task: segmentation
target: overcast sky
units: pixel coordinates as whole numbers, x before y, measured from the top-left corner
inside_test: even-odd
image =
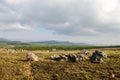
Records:
[[[114,44],[120,44],[120,0],[0,0],[0,37],[5,38],[17,40],[28,41],[34,41],[53,40],[69,41],[74,42],[85,42],[90,43],[105,44],[109,45]]]

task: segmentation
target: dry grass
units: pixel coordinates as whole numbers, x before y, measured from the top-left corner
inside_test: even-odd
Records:
[[[4,49],[0,49],[0,79],[3,80],[53,80],[51,79],[56,80],[120,80],[120,49],[118,48],[114,48],[110,49],[109,48],[105,49],[99,49],[101,50],[108,54],[108,58],[104,60],[104,62],[100,64],[91,63],[89,60],[77,62],[77,63],[68,62],[64,61],[62,62],[58,62],[47,59],[50,56],[54,54],[73,54],[79,52],[78,50],[76,51],[59,51],[55,52],[41,51],[30,51],[33,52],[39,56],[40,60],[37,62],[27,62],[25,56],[29,51],[17,50],[18,51],[14,50],[8,49],[10,50]],[[91,54],[94,50],[95,49],[90,49]]]

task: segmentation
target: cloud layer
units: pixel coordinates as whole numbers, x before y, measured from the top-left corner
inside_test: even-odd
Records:
[[[120,1],[118,0],[0,0],[0,31],[5,30],[26,30],[37,29],[38,27],[47,29],[53,31],[57,34],[61,34],[66,35],[73,36],[105,36],[118,35],[118,34],[120,31]]]

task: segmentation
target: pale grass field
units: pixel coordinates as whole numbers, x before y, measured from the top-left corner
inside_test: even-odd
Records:
[[[80,52],[80,50],[66,51],[59,51],[53,52],[36,50],[36,51],[21,50],[5,49],[1,48],[0,51],[0,80],[50,80],[55,77],[56,79],[57,80],[120,80],[120,48],[104,48],[98,49],[102,51],[108,55],[108,58],[101,64],[97,64],[91,63],[88,59],[87,61],[74,63],[68,62],[59,62],[53,61],[49,59],[46,58],[48,58],[52,55],[57,54],[55,55],[64,54],[75,54],[79,52]],[[25,57],[27,53],[32,52],[34,53],[38,56],[40,60],[37,62],[27,62]],[[96,49],[88,49],[90,51],[91,55]]]

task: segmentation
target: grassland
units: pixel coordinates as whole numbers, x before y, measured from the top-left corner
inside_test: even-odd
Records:
[[[59,50],[55,52],[50,52],[47,50],[42,50],[34,49],[36,50],[30,49],[32,50],[26,49],[28,50],[23,50],[22,48],[18,49],[12,48],[13,49],[0,48],[0,79],[3,80],[120,80],[120,48],[100,48],[98,49],[104,52],[108,55],[108,58],[104,60],[104,62],[99,64],[93,63],[92,64],[89,60],[77,62],[76,63],[64,61],[60,62],[50,60],[48,57],[54,54],[70,54],[68,53],[74,54],[80,51],[81,50]],[[40,60],[36,62],[32,61],[30,62],[26,61],[25,55],[29,52],[32,52],[36,54],[40,59]],[[87,49],[92,53],[96,48],[94,49]]]

